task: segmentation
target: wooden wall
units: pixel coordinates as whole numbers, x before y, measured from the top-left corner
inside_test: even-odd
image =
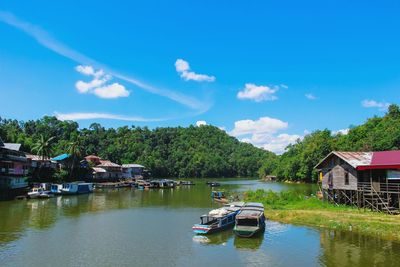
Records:
[[[322,180],[322,189],[334,189],[353,190],[357,190],[357,172],[354,168],[344,161],[339,158],[335,155],[333,155],[326,159],[322,166],[323,179]],[[333,186],[329,188],[329,184],[328,182],[330,174],[332,175]],[[348,173],[349,181],[348,185],[345,184],[345,178],[346,172]]]

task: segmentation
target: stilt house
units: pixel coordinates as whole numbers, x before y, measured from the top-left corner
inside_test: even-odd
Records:
[[[377,211],[382,211],[393,214],[400,212],[400,150],[394,151],[366,152],[342,152],[336,151],[332,152],[314,167],[319,171],[319,177],[322,187],[324,199],[339,204],[345,204],[358,206],[360,208],[370,208]]]

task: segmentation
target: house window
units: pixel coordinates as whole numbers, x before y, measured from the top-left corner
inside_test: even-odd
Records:
[[[347,171],[345,171],[345,185],[349,185],[349,172]]]

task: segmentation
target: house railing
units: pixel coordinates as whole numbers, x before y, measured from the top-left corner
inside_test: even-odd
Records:
[[[363,191],[372,191],[373,188],[375,192],[382,193],[400,193],[400,183],[395,183],[389,182],[391,183],[379,182],[381,183],[376,182],[372,182],[372,184],[369,182],[358,182],[358,190]]]

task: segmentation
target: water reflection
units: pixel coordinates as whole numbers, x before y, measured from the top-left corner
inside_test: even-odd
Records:
[[[251,238],[246,238],[235,236],[234,241],[234,246],[236,249],[245,250],[258,250],[261,246],[264,240],[264,236],[265,232],[264,230],[257,235]]]
[[[375,237],[364,236],[350,232],[346,232],[330,230],[321,230],[320,233],[321,255],[319,260],[322,265],[329,266],[399,266],[400,258],[400,243],[396,242],[383,240]]]
[[[229,240],[233,238],[234,236],[233,232],[232,231],[228,229],[229,230],[222,231],[218,233],[211,234],[206,236],[202,235],[194,235],[193,240],[195,242],[204,245],[213,246],[218,245],[222,245],[226,246]]]
[[[198,181],[195,186],[172,189],[141,191],[128,188],[102,190],[89,195],[65,196],[41,200],[0,202],[0,260],[7,266],[31,266],[44,265],[40,257],[29,263],[30,259],[46,251],[60,266],[77,265],[120,265],[131,266],[133,261],[141,265],[188,266],[203,266],[217,263],[235,266],[247,265],[262,266],[389,266],[397,266],[400,261],[400,243],[358,235],[350,232],[333,231],[288,225],[267,221],[265,233],[253,238],[241,238],[236,236],[229,230],[207,236],[194,236],[190,227],[198,221],[200,215],[221,204],[212,202],[210,196],[211,188]],[[283,184],[262,183],[255,181],[235,181],[224,181],[221,189],[235,188],[240,189],[259,186],[270,187],[281,190],[288,187]],[[76,259],[82,262],[58,261],[65,251],[70,255],[81,255]],[[313,190],[313,188],[305,189],[302,184],[297,190]],[[154,253],[161,255],[162,259],[154,259]],[[298,185],[288,185],[293,189]]]

